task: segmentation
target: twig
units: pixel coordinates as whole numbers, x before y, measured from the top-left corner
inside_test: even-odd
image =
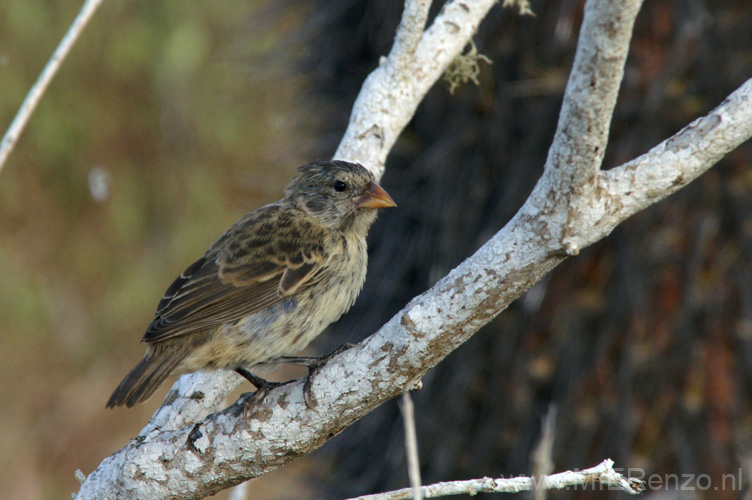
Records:
[[[543,486],[543,478],[550,474],[553,470],[554,464],[552,459],[555,430],[556,412],[556,405],[551,405],[543,421],[541,438],[532,455],[532,470],[534,482],[534,500],[545,500],[546,496],[546,490]]]
[[[387,60],[399,67],[406,71],[414,60],[414,54],[423,34],[425,27],[431,2],[430,0],[406,0],[402,16],[395,36],[395,40]]]
[[[584,16],[572,70],[566,87],[556,132],[544,168],[544,173],[528,200],[534,212],[545,216],[551,223],[553,251],[560,251],[566,255],[577,255],[585,245],[577,236],[581,233],[581,221],[575,214],[587,209],[577,206],[576,202],[591,203],[598,195],[598,184],[600,169],[608,141],[608,134],[629,48],[633,26],[643,0],[625,0],[617,2],[602,0],[588,0],[585,5]]]
[[[597,483],[635,495],[641,492],[645,489],[644,481],[626,477],[613,470],[613,460],[607,459],[597,466],[580,471],[568,471],[544,477],[541,482],[544,489],[561,489],[580,486],[587,487]],[[530,477],[521,476],[514,478],[501,478],[495,479],[486,477],[472,480],[443,482],[421,487],[424,498],[431,498],[463,494],[472,495],[479,493],[513,493],[532,490],[536,481]],[[412,498],[412,491],[410,487],[390,492],[356,497],[348,500],[407,500]]]
[[[86,0],[78,15],[61,41],[35,83],[31,88],[8,129],[0,144],[0,170],[1,170],[43,94],[73,45],[96,10],[103,0]]]
[[[404,392],[402,398],[402,402],[401,409],[403,418],[405,433],[405,441],[408,467],[408,471],[413,500],[422,500],[423,496],[421,490],[421,480],[419,462],[418,448],[414,415],[414,406],[409,392]]]

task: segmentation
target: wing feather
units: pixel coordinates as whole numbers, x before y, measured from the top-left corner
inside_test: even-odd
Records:
[[[232,238],[220,238],[206,255],[189,266],[168,288],[158,306],[154,319],[145,332],[142,342],[153,343],[211,328],[237,320],[270,306],[298,292],[313,283],[325,263],[325,257],[320,246],[303,244],[299,239],[285,239],[283,234],[284,244],[279,243],[270,251],[269,245],[258,245],[258,238],[253,239],[253,247],[250,251],[241,244],[233,244]]]

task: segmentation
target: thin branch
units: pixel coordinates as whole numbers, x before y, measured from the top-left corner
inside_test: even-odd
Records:
[[[623,0],[618,2],[608,1],[590,1],[586,3],[573,66],[566,87],[556,132],[545,166],[548,174],[558,173],[558,182],[570,183],[570,189],[577,189],[582,185],[593,181],[601,165],[606,148],[611,120],[623,74],[635,20],[642,4],[642,0]]]
[[[598,175],[606,148],[611,120],[623,74],[633,28],[642,0],[607,1],[591,0],[586,3],[574,62],[566,87],[556,132],[544,168],[544,173],[530,197],[535,212],[543,216],[551,232],[553,245],[568,255],[577,255],[583,244],[575,238],[580,231],[580,214],[576,212],[575,200],[592,200],[596,192]]]
[[[534,493],[533,500],[545,500],[546,496],[546,490],[543,485],[543,479],[551,473],[554,469],[553,454],[553,449],[555,434],[555,426],[557,409],[555,405],[551,405],[546,415],[543,420],[541,438],[532,455],[532,476],[534,481],[533,488]]]
[[[3,138],[0,144],[0,170],[1,170],[19,138],[42,96],[75,42],[103,0],[86,0],[78,15],[61,41],[35,83],[31,88]]]
[[[659,144],[646,153],[616,168],[603,172],[600,187],[604,192],[607,205],[602,209],[627,217],[667,197],[698,177],[718,161],[752,137],[752,79],[748,79],[712,111],[683,128],[680,132]],[[613,206],[617,199],[620,207]]]
[[[414,406],[409,391],[404,393],[403,392],[401,409],[404,423],[406,452],[408,467],[408,472],[412,493],[413,500],[422,500],[421,485],[421,479],[419,463],[418,447],[414,414]]]
[[[378,177],[382,176],[386,158],[400,133],[411,119],[418,105],[452,60],[461,52],[490,8],[496,4],[497,0],[476,0],[472,1],[454,0],[446,3],[430,27],[422,35],[410,63],[404,62],[403,57],[408,51],[401,48],[393,50],[367,78],[354,105],[348,127],[333,158],[361,162]],[[410,47],[422,27],[419,15],[416,22],[408,23],[404,15],[400,24],[398,39],[405,40],[403,46]],[[417,11],[424,7],[409,0],[407,4]]]
[[[576,223],[581,226],[578,231],[569,231],[565,251],[575,252],[608,235],[614,228],[613,219],[623,220],[679,190],[708,170],[727,154],[752,137],[752,79],[745,82],[710,113],[696,120],[646,153],[618,167],[599,173],[595,189],[591,196],[573,197],[570,201],[568,212],[576,214]]]
[[[391,64],[403,71],[408,71],[414,62],[414,55],[424,31],[431,2],[430,0],[406,0],[400,23],[397,29],[393,46],[387,59],[387,64]]]
[[[642,492],[645,488],[644,482],[638,479],[625,477],[613,470],[613,460],[607,459],[597,466],[580,471],[568,471],[548,476],[544,476],[541,481],[543,489],[562,489],[581,486],[585,489],[595,489],[594,483],[599,483],[611,489],[618,489],[632,495]],[[513,493],[532,490],[537,480],[531,477],[502,478],[495,479],[487,477],[471,480],[443,482],[421,487],[424,498],[431,498],[463,494],[474,495],[481,493]],[[390,492],[356,497],[348,500],[408,500],[413,498],[411,488],[406,488]]]

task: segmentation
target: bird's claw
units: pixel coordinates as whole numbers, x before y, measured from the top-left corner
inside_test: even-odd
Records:
[[[235,371],[246,379],[257,388],[255,392],[244,394],[245,400],[243,414],[247,423],[252,415],[252,409],[256,404],[260,402],[274,389],[289,384],[295,380],[290,380],[283,382],[272,382],[257,376],[245,368],[237,368]]]
[[[332,352],[323,356],[317,357],[281,357],[279,361],[306,367],[309,372],[303,388],[304,399],[307,406],[310,410],[315,410],[318,405],[315,397],[312,392],[312,384],[317,370],[328,362],[332,358],[341,353],[355,346],[351,343],[344,343]]]

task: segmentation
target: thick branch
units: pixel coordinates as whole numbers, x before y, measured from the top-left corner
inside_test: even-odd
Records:
[[[564,258],[563,252],[550,251],[550,237],[529,211],[532,205],[528,202],[511,222],[478,251],[425,293],[413,300],[377,332],[362,343],[332,359],[314,378],[312,392],[318,403],[317,411],[310,410],[303,401],[302,381],[274,391],[258,406],[248,425],[242,418],[242,400],[224,411],[211,415],[195,427],[166,432],[155,432],[134,442],[107,459],[82,486],[80,499],[103,497],[198,498],[274,469],[314,449],[383,402],[413,386],[422,376]],[[577,214],[584,222],[601,215],[600,231],[608,232],[630,214],[611,203],[612,210],[605,215],[600,206]],[[752,99],[731,98],[713,112],[739,117],[752,112]],[[715,152],[728,150],[729,144],[717,137],[704,142],[704,168],[709,168],[717,158]],[[593,227],[582,223],[578,238],[591,234]],[[628,182],[611,173],[613,185]],[[623,168],[623,176],[628,177],[632,171]],[[680,139],[685,130],[672,139]]]
[[[159,417],[165,425],[151,425],[139,438],[109,458],[83,483],[79,498],[199,498],[277,468],[314,449],[389,398],[415,386],[421,377],[569,254],[609,233],[617,224],[637,210],[681,186],[659,183],[643,187],[644,175],[653,175],[658,179],[675,179],[684,170],[688,182],[749,136],[752,109],[749,82],[713,112],[664,143],[663,149],[650,151],[651,163],[634,162],[599,175],[596,190],[576,190],[574,185],[557,183],[549,167],[532,195],[510,223],[480,249],[428,291],[412,300],[406,307],[366,341],[332,359],[315,377],[310,390],[318,403],[316,412],[305,406],[301,382],[272,391],[246,422],[242,414],[243,400],[192,427],[176,428],[170,424],[178,409],[186,408],[180,426],[202,417],[219,400],[224,388],[215,392],[210,382],[203,391],[212,404],[204,406],[197,398],[200,386],[181,381]],[[408,77],[409,83],[387,80],[382,66],[371,75],[356,105],[348,135],[340,149],[378,169],[396,135],[374,149],[372,127],[391,127],[389,134],[397,134],[407,121],[402,114],[406,108],[414,110],[423,94],[415,90],[418,77]],[[439,17],[417,46],[416,57],[421,61],[430,46],[427,42],[439,22]],[[451,2],[442,14],[459,9],[470,23],[476,7]],[[596,4],[617,4],[621,2],[591,1],[587,8],[603,12]],[[473,32],[474,26],[456,30],[460,39]],[[700,140],[701,150],[692,155],[694,138]],[[563,197],[569,202],[563,217],[559,210]],[[653,167],[652,159],[665,159],[664,167]],[[686,164],[678,151],[689,153],[692,161]],[[436,51],[445,51],[446,41],[437,42]],[[673,169],[674,176],[663,176],[664,168]],[[406,85],[404,94],[392,93],[402,85]],[[572,156],[579,162],[585,150]],[[393,110],[399,117],[392,119],[387,111]],[[456,42],[457,53],[465,42]],[[602,21],[592,26],[609,26]],[[393,108],[377,109],[392,103]],[[732,122],[742,119],[747,125]]]

